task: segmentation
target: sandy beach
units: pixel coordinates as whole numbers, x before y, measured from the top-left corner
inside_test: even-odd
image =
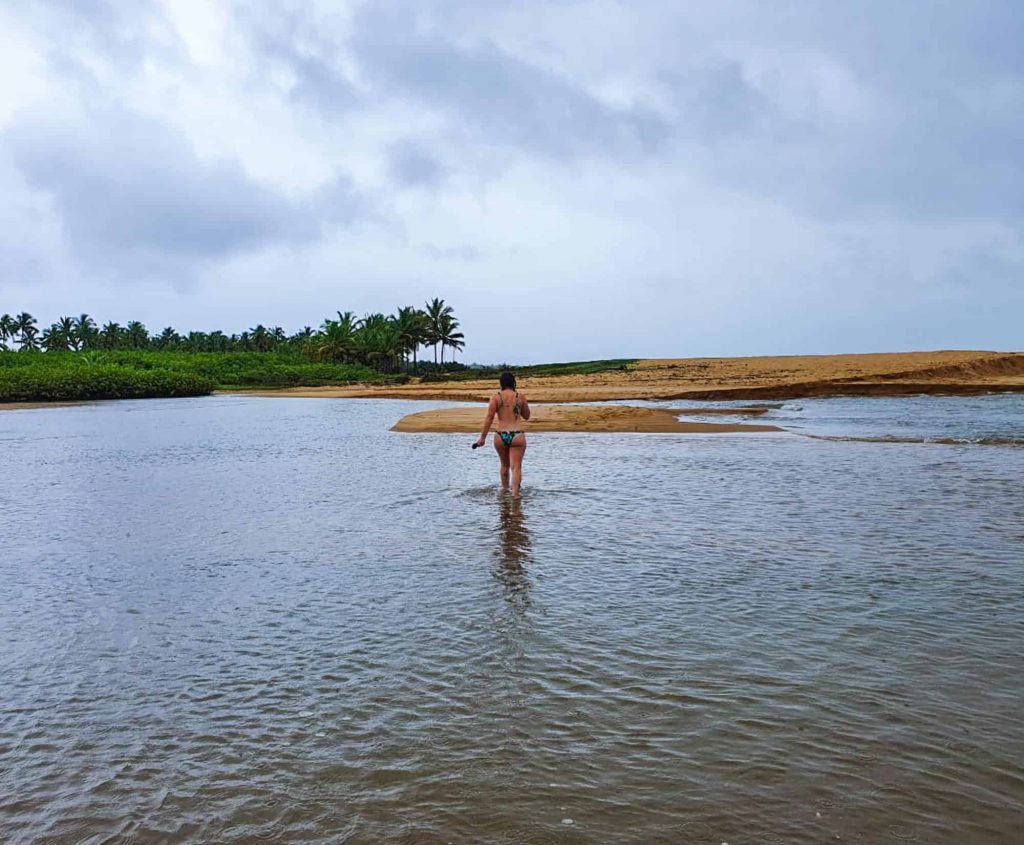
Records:
[[[976,351],[941,351],[814,356],[783,356],[735,358],[643,359],[623,369],[587,375],[519,378],[519,386],[533,401],[555,403],[638,399],[673,400],[789,399],[812,396],[853,396],[930,394],[941,395],[969,395],[990,392],[1024,392],[1024,353]],[[389,387],[339,386],[248,391],[260,395],[329,398],[395,398],[463,401],[485,401],[495,389],[494,378],[480,380],[418,383]]]
[[[707,413],[701,410],[646,408],[611,405],[539,405],[534,407],[531,420],[521,425],[528,432],[633,432],[656,433],[735,433],[780,432],[777,426],[735,423],[681,422],[676,417],[689,413]],[[404,417],[393,427],[392,431],[423,433],[479,433],[483,422],[483,408],[458,407],[413,413]],[[762,408],[746,409],[720,409],[714,413],[725,416],[759,416],[766,411]]]

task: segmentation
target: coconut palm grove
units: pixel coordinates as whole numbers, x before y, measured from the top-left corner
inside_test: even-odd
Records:
[[[218,388],[406,381],[411,376],[466,369],[453,358],[464,346],[464,338],[452,307],[437,297],[421,307],[401,307],[393,314],[372,313],[358,319],[350,310],[324,320],[317,330],[308,326],[290,336],[281,327],[258,325],[239,334],[191,331],[184,335],[171,326],[153,334],[139,321],[100,324],[88,314],[62,318],[40,330],[37,318],[27,313],[0,315],[0,401],[36,401],[202,395]],[[421,360],[420,349],[432,349],[432,358]]]

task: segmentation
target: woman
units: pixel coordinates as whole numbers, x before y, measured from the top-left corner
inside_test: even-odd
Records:
[[[510,473],[512,495],[518,498],[521,484],[522,463],[526,447],[526,438],[520,422],[530,419],[531,413],[526,397],[516,390],[516,381],[513,373],[505,372],[500,375],[500,391],[491,398],[481,434],[473,448],[484,446],[487,434],[496,416],[498,422],[494,445],[501,462],[500,475],[503,488],[508,489],[510,485]]]

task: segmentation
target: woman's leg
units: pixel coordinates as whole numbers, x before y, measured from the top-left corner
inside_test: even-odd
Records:
[[[507,490],[510,482],[510,449],[505,446],[499,435],[496,434],[493,441],[500,460],[500,475],[502,487]]]
[[[511,487],[513,496],[518,496],[520,492],[522,473],[522,465],[524,456],[526,449],[526,440],[524,435],[518,434],[511,445],[508,449],[511,472]]]

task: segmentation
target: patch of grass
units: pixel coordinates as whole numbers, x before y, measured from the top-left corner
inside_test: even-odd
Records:
[[[301,354],[241,352],[235,353],[195,353],[141,350],[120,350],[77,353],[0,352],[0,401],[66,401],[70,400],[191,396],[208,394],[217,388],[239,387],[250,388],[366,383],[392,384],[409,381],[406,375],[385,375],[362,365],[313,362]]]
[[[211,380],[197,375],[164,369],[142,370],[111,364],[84,364],[69,360],[57,362],[40,362],[33,366],[0,366],[0,401],[68,401],[79,400],[198,396],[210,393],[215,386]],[[41,354],[22,357],[45,358]],[[73,356],[52,356],[67,359]]]
[[[482,379],[497,379],[503,371],[511,371],[519,378],[528,377],[583,375],[614,371],[625,371],[640,359],[607,359],[594,361],[555,363],[535,365],[519,366],[506,365],[468,368],[452,372],[433,372],[425,374],[422,378],[422,382],[466,381]]]
[[[277,387],[356,383],[382,379],[382,374],[362,365],[316,362],[298,353],[257,352],[196,353],[159,351],[121,351],[102,354],[111,362],[142,369],[162,368],[198,375],[212,380],[217,387]]]
[[[607,359],[592,361],[545,364],[520,367],[513,370],[517,375],[534,376],[582,375],[613,371],[625,371],[640,359]]]

